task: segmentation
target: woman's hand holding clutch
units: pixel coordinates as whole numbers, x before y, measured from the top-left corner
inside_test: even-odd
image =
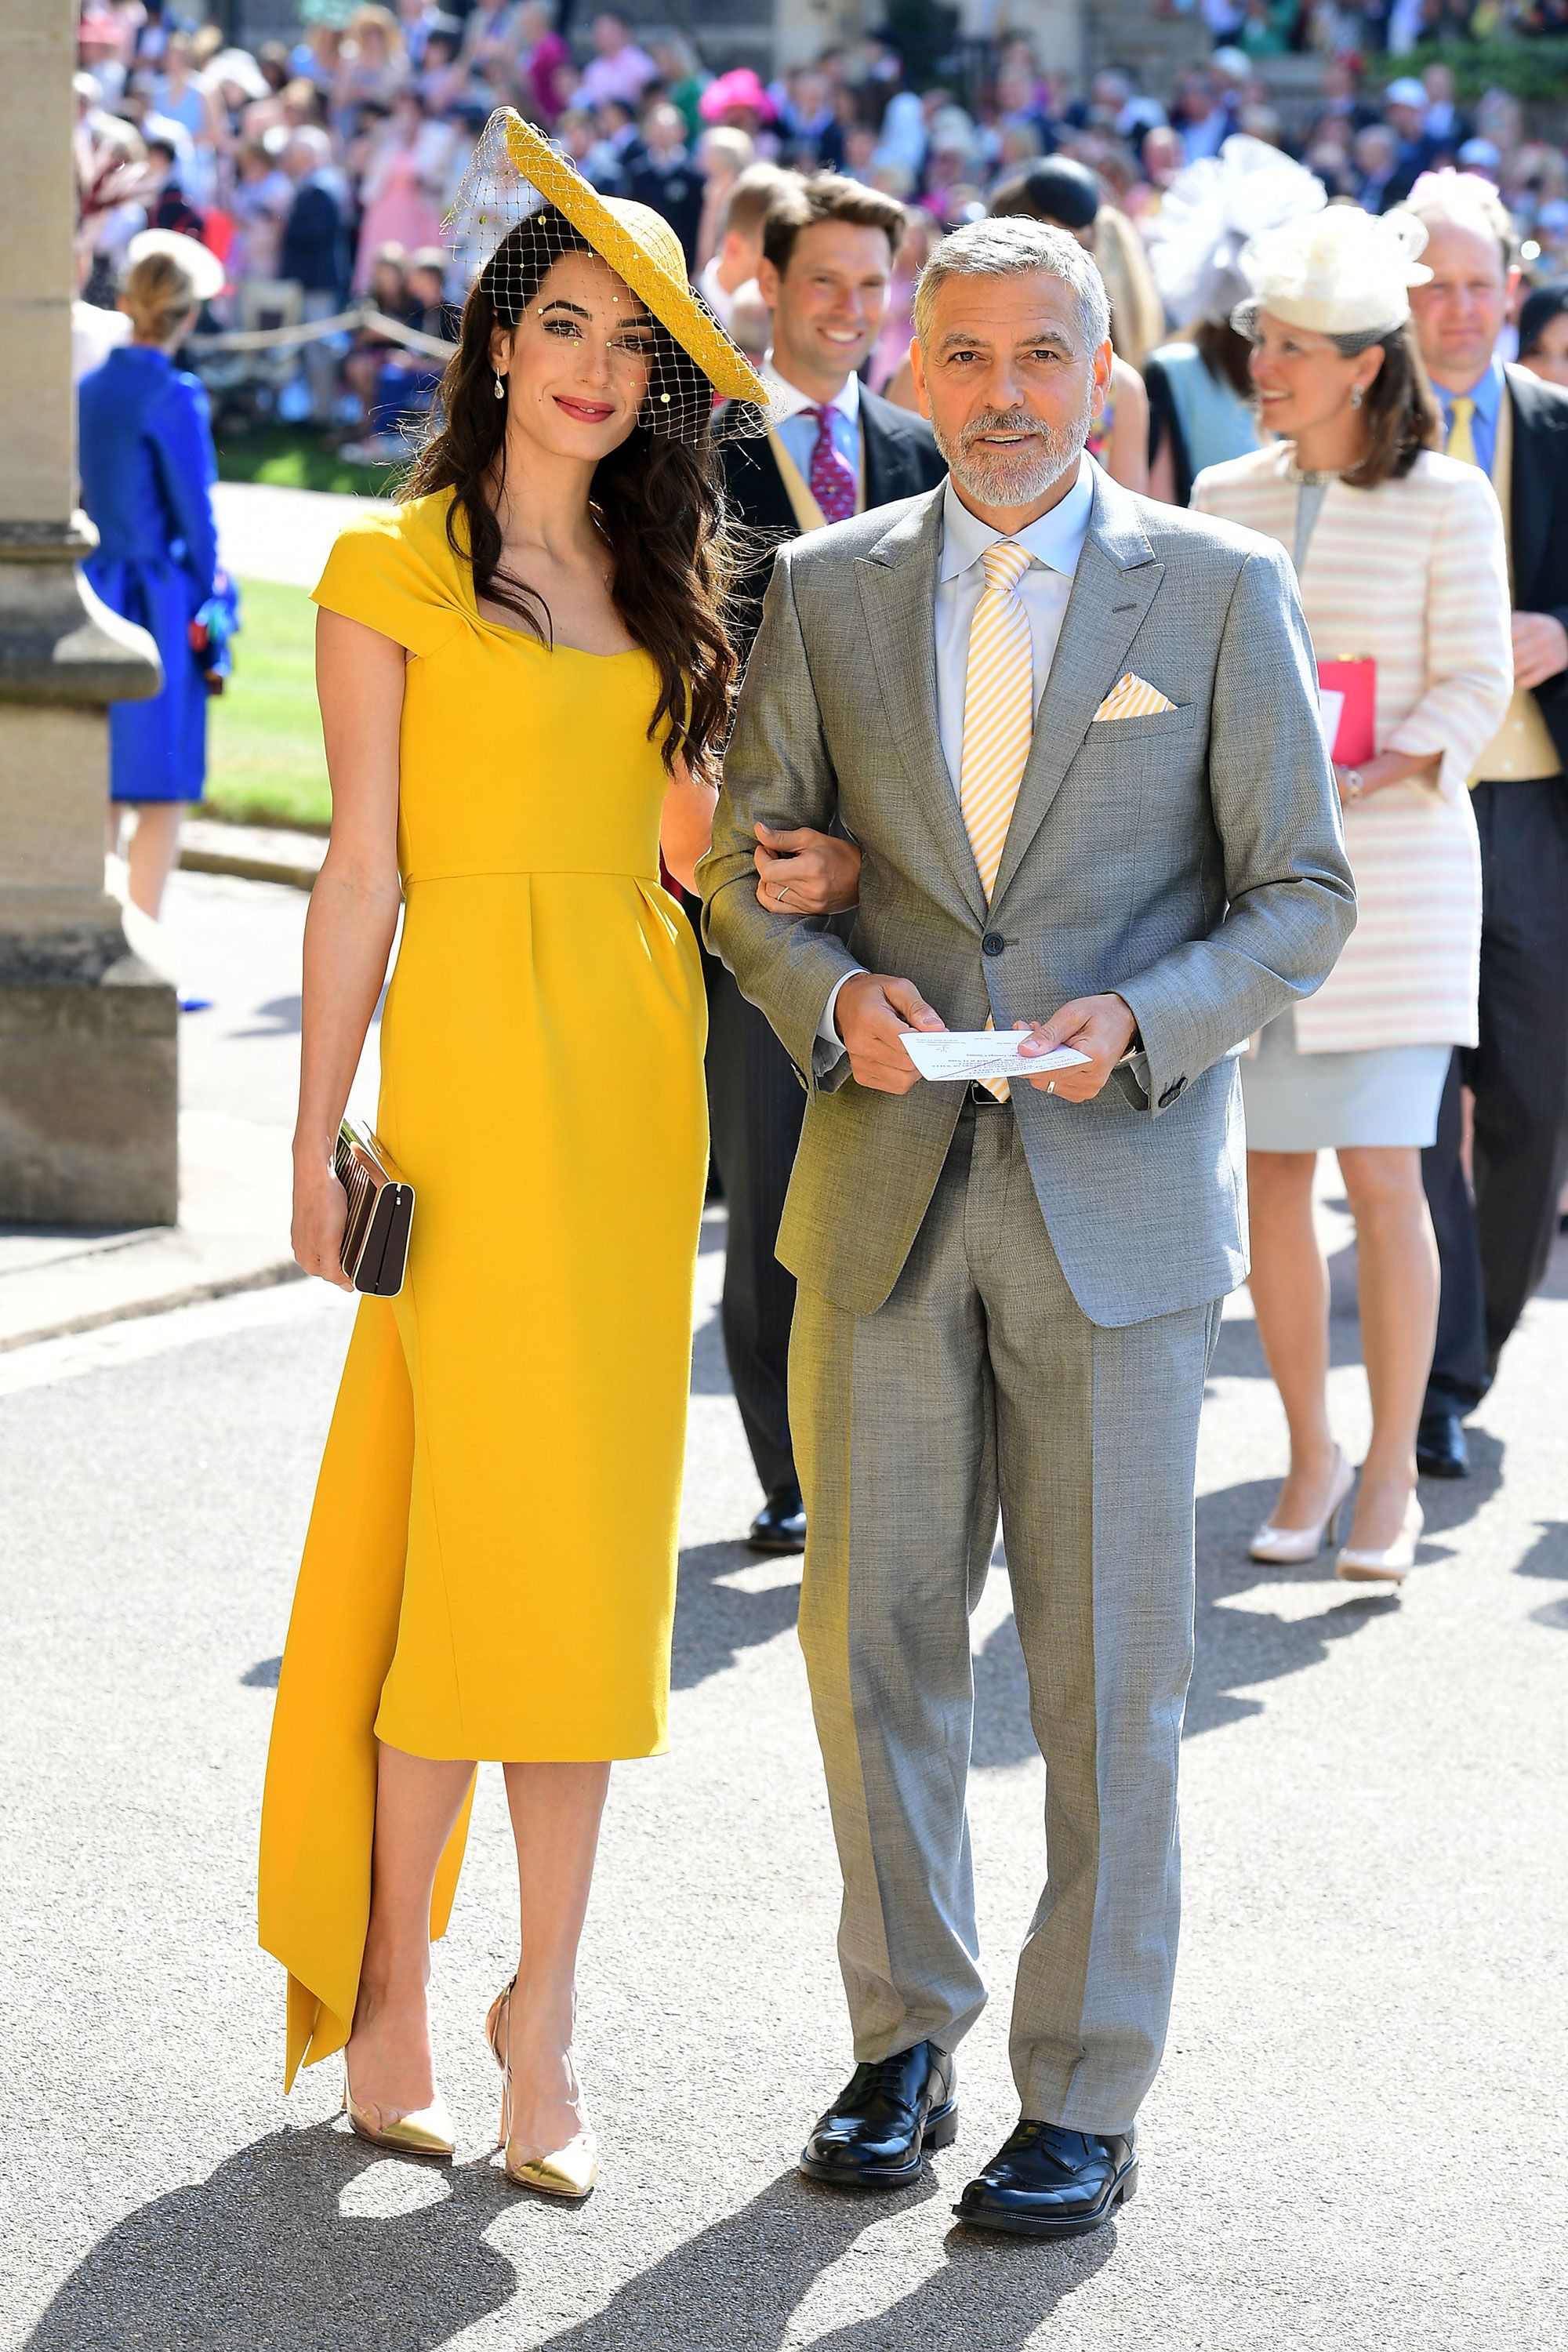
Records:
[[[770,911],[792,917],[828,915],[851,910],[858,903],[862,853],[855,843],[807,828],[777,831],[759,822],[754,828],[759,845],[754,856],[758,876],[757,895],[760,903]]]
[[[350,1291],[354,1287],[342,1266],[341,1255],[348,1209],[347,1194],[330,1160],[308,1165],[297,1159],[295,1166],[291,1244],[294,1257],[304,1272]]]

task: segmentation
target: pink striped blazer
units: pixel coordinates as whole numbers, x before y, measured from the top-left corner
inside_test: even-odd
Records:
[[[1490,483],[1479,469],[1428,451],[1406,477],[1365,491],[1330,482],[1300,570],[1300,594],[1313,645],[1321,660],[1370,655],[1376,663],[1376,748],[1442,754],[1435,782],[1395,784],[1345,810],[1345,835],[1357,890],[1358,923],[1323,988],[1296,1008],[1297,1044],[1303,1052],[1349,1051],[1414,1043],[1475,1044],[1480,913],[1479,849],[1466,781],[1507,710],[1512,685],[1510,605],[1501,517]],[[1192,507],[1253,529],[1294,551],[1298,491],[1290,444],[1277,444],[1202,472],[1194,487]]]

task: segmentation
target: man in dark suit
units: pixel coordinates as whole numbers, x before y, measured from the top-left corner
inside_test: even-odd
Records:
[[[1568,1106],[1568,394],[1495,358],[1495,345],[1518,282],[1509,218],[1490,187],[1467,175],[1415,190],[1414,207],[1427,227],[1430,283],[1411,292],[1422,355],[1441,406],[1447,450],[1487,469],[1502,504],[1512,586],[1516,695],[1502,730],[1483,756],[1472,788],[1482,859],[1483,904],[1478,1047],[1456,1053],[1424,1176],[1438,1243],[1442,1281],[1437,1339],[1417,1440],[1417,1465],[1426,1475],[1464,1476],[1468,1467],[1463,1420],[1488,1391],[1502,1348],[1544,1273],[1555,1228]],[[1474,1091],[1473,1201],[1461,1163],[1462,1086]]]
[[[883,326],[894,258],[905,230],[904,210],[893,198],[827,173],[784,188],[765,224],[758,282],[772,318],[773,342],[763,371],[782,418],[765,440],[735,439],[723,444],[728,501],[749,542],[731,611],[731,633],[749,652],[775,547],[803,532],[937,486],[945,470],[927,423],[864,389],[857,375]],[[727,1360],[765,1503],[750,1533],[758,1549],[792,1552],[804,1547],[805,1525],[788,1421],[787,1358],[795,1283],[774,1256],[779,1221],[800,1135],[805,1099],[797,1076],[764,1015],[746,1001],[718,959],[707,957],[710,1036],[707,1061],[713,1150],[731,1218],[722,1316]]]

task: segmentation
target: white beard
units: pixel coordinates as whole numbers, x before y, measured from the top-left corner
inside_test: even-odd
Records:
[[[1055,431],[1024,410],[987,412],[966,426],[957,444],[951,444],[932,423],[938,446],[958,486],[981,503],[997,509],[1019,508],[1034,503],[1077,464],[1086,443],[1091,422],[1092,377],[1086,385],[1079,413],[1067,426]],[[976,446],[984,435],[1013,429],[1031,436],[1009,454]]]

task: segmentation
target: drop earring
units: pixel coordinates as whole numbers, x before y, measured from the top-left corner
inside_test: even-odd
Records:
[[[494,397],[499,402],[504,399],[505,394],[505,380],[498,372],[494,376]]]
[[[1362,386],[1357,385],[1352,387],[1350,396],[1350,404],[1352,409],[1358,409],[1363,405],[1363,393]],[[499,378],[498,380],[498,397],[499,395]]]

